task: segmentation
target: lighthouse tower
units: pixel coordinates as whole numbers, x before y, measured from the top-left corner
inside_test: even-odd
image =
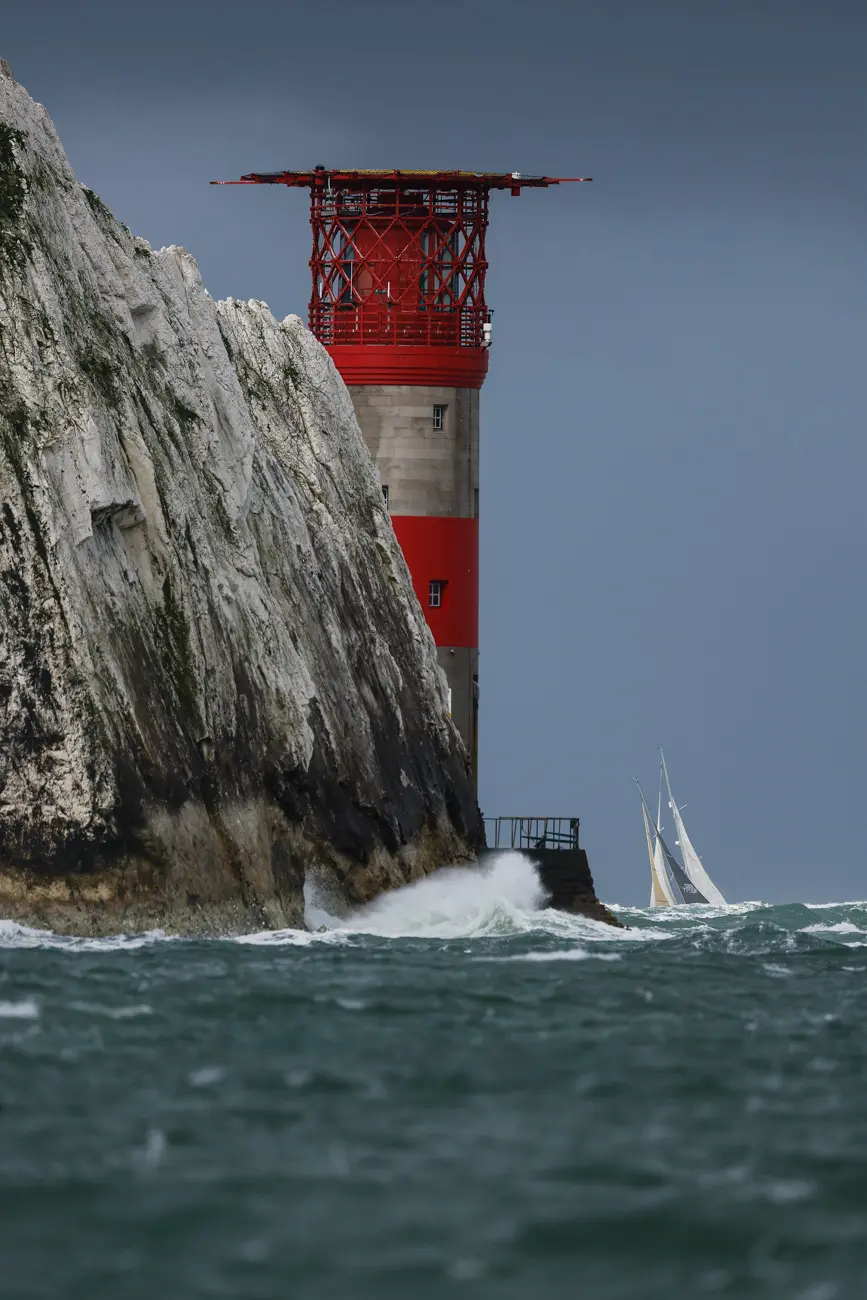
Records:
[[[544,188],[570,178],[441,171],[340,171],[318,167],[313,170],[250,174],[230,184],[279,184],[310,189],[313,242],[309,328],[330,353],[351,394],[359,425],[379,472],[383,494],[450,687],[451,711],[476,771],[478,730],[478,615],[479,393],[487,372],[492,320],[485,298],[485,240],[490,190],[503,188],[516,197],[525,188]]]

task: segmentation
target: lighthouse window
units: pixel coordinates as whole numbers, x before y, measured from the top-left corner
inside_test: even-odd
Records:
[[[445,407],[441,405],[434,405],[432,409],[432,426],[435,431],[441,431],[444,427],[444,421]]]
[[[442,580],[432,580],[429,584],[429,607],[434,608],[440,608],[442,605],[442,598],[446,582]]]

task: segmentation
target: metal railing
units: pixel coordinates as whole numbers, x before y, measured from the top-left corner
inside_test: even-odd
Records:
[[[487,848],[499,849],[531,850],[536,849],[578,849],[580,819],[576,818],[550,817],[500,817],[484,819]]]
[[[325,344],[374,344],[443,346],[481,348],[485,342],[484,326],[490,319],[490,312],[485,308],[411,309],[390,303],[347,306],[314,301],[310,306],[310,328],[317,338]]]

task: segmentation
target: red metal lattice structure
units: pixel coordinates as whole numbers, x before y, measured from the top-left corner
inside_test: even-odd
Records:
[[[484,349],[490,313],[485,300],[485,240],[490,189],[508,189],[515,197],[523,190],[591,179],[448,171],[331,171],[319,166],[313,170],[252,173],[236,181],[212,182],[216,184],[279,184],[310,189],[313,251],[310,261],[313,282],[309,313],[310,329],[324,345],[343,354],[345,347],[393,348]]]

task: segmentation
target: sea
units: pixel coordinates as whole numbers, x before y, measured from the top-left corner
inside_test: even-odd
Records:
[[[154,933],[99,940],[70,938],[0,922],[0,1294],[6,1300],[462,1300],[863,1300],[867,1293],[867,902],[617,910],[623,930],[544,909],[532,865],[507,853],[484,871],[446,870],[341,920],[309,892],[307,930],[197,942]]]

